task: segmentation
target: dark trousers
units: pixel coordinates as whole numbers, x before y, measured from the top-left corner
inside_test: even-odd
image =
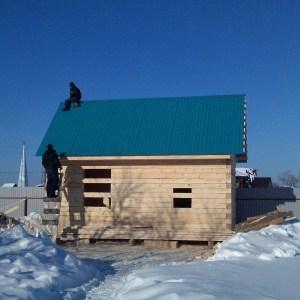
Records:
[[[66,99],[65,102],[65,108],[70,109],[71,105],[71,103],[75,103],[74,102],[78,103],[79,101],[74,98],[69,98],[71,99]]]
[[[55,197],[55,192],[58,188],[59,179],[58,178],[58,170],[46,169],[47,179],[47,185],[46,189],[47,193],[47,197]]]

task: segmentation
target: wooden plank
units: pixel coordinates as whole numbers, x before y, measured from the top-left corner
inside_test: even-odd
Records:
[[[213,231],[215,230],[206,231],[208,230],[171,230],[159,231],[154,229],[148,228],[134,229],[133,227],[129,226],[84,226],[79,228],[67,227],[62,230],[64,231],[59,231],[60,233],[65,232],[69,232],[70,230],[74,230],[71,232],[77,232],[81,234],[87,234],[91,233],[93,234],[106,232],[113,235],[118,233],[125,234],[129,232],[147,234],[152,234],[157,236],[155,237],[159,237],[160,233],[169,233],[175,235],[179,237],[186,236],[195,236],[199,237],[212,236],[226,236],[233,235],[234,232],[229,230]]]
[[[61,202],[61,197],[52,198],[44,197],[43,200],[43,202]]]
[[[77,161],[69,161],[65,163],[61,163],[66,167],[87,167],[84,169],[89,169],[94,166],[98,167],[109,168],[113,168],[117,167],[122,168],[136,168],[141,167],[141,168],[146,166],[155,168],[156,167],[184,166],[190,166],[188,167],[197,166],[205,166],[203,165],[212,166],[224,166],[229,169],[230,167],[230,162],[229,164],[224,160],[201,160],[203,161],[197,160],[168,160],[138,161],[103,161],[105,160],[94,161],[86,161],[85,162],[81,161],[75,162]]]
[[[137,190],[134,185],[125,187],[120,185],[120,189],[114,189],[114,186],[113,186],[110,194],[117,198],[122,191],[127,191],[126,195],[130,195],[130,197],[142,197],[140,196],[153,197],[173,197],[174,193],[173,192],[173,188],[192,188],[192,194],[196,197],[202,198],[201,193],[209,195],[220,194],[224,194],[231,193],[232,189],[230,188],[212,188],[206,185],[201,188],[201,187],[190,185],[184,185],[168,187],[150,187],[146,186],[142,189],[140,186]]]
[[[74,214],[67,215],[61,214],[61,218],[64,218],[72,220],[82,220],[85,222],[93,222],[97,223],[108,222],[113,223],[115,222],[126,223],[130,222],[131,223],[137,222],[142,223],[148,223],[153,225],[159,223],[167,223],[172,224],[174,223],[179,224],[183,223],[184,224],[201,224],[222,223],[231,224],[231,218],[226,218],[227,214],[218,214],[218,216],[214,216],[212,213],[210,216],[204,215],[201,217],[195,216],[191,217],[185,216],[178,217],[174,215],[173,216],[165,214],[160,217],[160,216],[150,214],[146,215],[134,216],[130,215],[116,216],[112,215],[108,216],[103,216],[87,214],[73,213]]]
[[[110,193],[96,192],[85,192],[81,193],[81,196],[94,198],[105,197],[112,198],[112,201],[121,197],[124,197],[126,194],[133,198],[137,198],[140,199],[141,197],[150,198],[168,198],[172,199],[177,197],[179,193],[173,193],[173,190],[169,192],[163,190],[159,191],[158,189],[153,188],[150,190],[131,190],[127,187],[127,194],[126,192],[126,188],[118,190],[114,190]],[[203,197],[201,194],[201,190],[199,190],[199,193],[194,192],[190,194],[188,198],[202,199],[209,198],[216,198],[220,197],[219,194],[223,195],[229,194],[231,190],[227,189],[220,190],[216,190],[210,189],[211,190],[203,189]],[[80,195],[78,194],[75,196],[68,195],[68,199],[80,198]],[[211,194],[208,194],[210,190]]]
[[[207,208],[211,207],[212,208],[226,208],[226,205],[231,203],[230,199],[224,198],[212,199],[214,198],[206,199],[208,198],[203,199],[194,197],[189,194],[185,194],[181,193],[182,194],[177,194],[171,197],[165,198],[153,198],[149,197],[133,198],[124,198],[118,199],[112,198],[112,204],[119,204],[122,208],[125,205],[135,207],[144,207],[153,206],[154,203],[156,208],[157,207],[166,205],[171,204],[173,205],[173,198],[185,198],[192,199],[192,208],[196,208],[196,204],[199,208],[203,208],[203,207]]]
[[[42,225],[58,225],[58,220],[53,220],[55,219],[50,220],[44,219],[42,221]]]
[[[109,198],[111,197],[111,193],[105,192],[83,192],[83,196],[86,197],[104,198]]]
[[[126,191],[126,188],[129,192],[130,191],[134,188],[139,191],[142,192],[157,189],[165,190],[168,189],[173,193],[173,188],[180,188],[180,186],[174,186],[174,184],[166,183],[162,182],[158,184],[145,184],[141,185],[135,182],[132,182],[132,184],[125,183],[111,184],[112,189],[114,192],[121,191]],[[227,189],[229,190],[231,186],[228,186],[228,183],[199,183],[197,184],[193,184],[192,186],[193,188],[204,189],[219,189],[219,188],[223,189]]]
[[[93,212],[77,212],[61,211],[60,215],[65,216],[79,214],[84,218],[96,218],[100,219],[105,218],[110,218],[114,219],[121,218],[126,219],[131,218],[151,218],[155,220],[168,219],[180,220],[180,219],[203,220],[207,220],[224,219],[228,219],[227,216],[231,215],[230,211],[224,211],[220,213],[215,213],[212,211],[209,213],[204,210],[199,213],[191,212],[192,213],[180,212],[176,213],[176,212],[152,211],[146,211],[141,213],[137,213],[137,210],[133,210],[127,211],[123,214],[115,212],[111,210],[101,210],[103,211],[98,210]],[[121,210],[118,211],[121,212]]]
[[[69,197],[62,202],[61,204],[62,208],[64,206],[79,207],[83,207],[83,196],[75,198],[70,197],[69,199]]]
[[[278,217],[278,218],[270,220],[266,219],[261,220],[257,222],[254,222],[254,224],[252,223],[246,225],[248,226],[240,227],[238,230],[237,228],[237,232],[248,232],[252,230],[259,230],[270,225],[274,225],[283,224],[284,222],[284,218],[282,217]]]
[[[153,205],[152,207],[134,207],[128,206],[130,207],[124,205],[119,207],[114,205],[111,207],[92,207],[95,211],[99,212],[99,215],[114,214],[117,216],[121,215],[125,215],[129,216],[132,214],[142,214],[149,213],[157,215],[161,214],[161,213],[178,215],[182,212],[184,214],[196,213],[203,214],[227,214],[232,212],[230,208],[225,209],[223,208],[183,208],[173,208],[173,205],[167,206],[157,206]],[[68,213],[68,206],[62,206],[64,213]],[[73,212],[79,209],[80,206],[74,208]],[[89,206],[85,208],[90,208]]]
[[[176,231],[161,231],[160,233],[154,232],[129,231],[125,232],[114,232],[103,230],[103,231],[83,233],[79,232],[78,235],[84,237],[90,236],[90,238],[115,239],[143,239],[141,240],[150,239],[154,239],[161,240],[165,239],[172,240],[182,240],[205,241],[220,241],[224,240],[232,234],[222,235],[213,235],[215,234],[200,235],[195,233],[193,234],[177,234]]]
[[[76,245],[78,246],[83,245],[89,245],[90,243],[90,239],[80,239],[76,241]]]
[[[65,212],[61,212],[60,215],[61,219],[73,220],[76,215],[78,219],[85,220],[93,220],[96,222],[101,222],[105,220],[113,222],[114,221],[126,221],[142,219],[156,220],[151,223],[158,221],[160,216],[158,213],[148,212],[150,213],[143,213],[138,216],[133,216],[138,214],[132,211],[132,213],[118,214],[112,213],[109,211],[106,213],[101,212],[97,213],[89,213],[69,212],[71,213]],[[191,215],[190,218],[191,222],[218,222],[232,220],[228,216],[232,215],[229,213],[216,214],[210,213],[212,214],[205,214],[204,212],[200,215],[195,214]],[[181,215],[163,213],[160,217],[169,222],[172,220],[175,222],[181,220],[187,220],[187,214],[179,214]]]
[[[12,229],[13,225],[12,218],[9,218],[8,221],[9,225],[8,223],[8,228],[11,229]]]
[[[3,212],[5,215],[9,213],[18,209],[19,209],[19,208],[18,204],[17,206],[15,206]]]
[[[53,209],[44,209],[44,214],[59,214],[60,210],[61,209],[55,209],[57,208]]]
[[[82,187],[80,190],[79,188],[75,190],[77,191],[73,191],[73,189],[69,189],[68,187],[66,188],[62,191],[61,192],[60,196],[61,196],[62,201],[66,201],[66,197],[68,197],[68,198],[72,196],[70,194],[71,190],[73,195],[74,193],[78,195],[80,192],[82,196]]]
[[[166,160],[166,156],[154,156],[150,155],[152,156],[91,156],[78,156],[80,157],[72,156],[67,158],[67,160],[63,157],[61,157],[61,160],[65,162],[74,161],[127,161],[146,160],[144,161],[153,160],[161,160],[165,161]],[[169,155],[167,160],[197,160],[195,161],[204,160],[229,160],[231,159],[230,155]]]
[[[70,216],[60,216],[60,224],[65,227],[68,224],[78,225],[85,226],[91,226],[95,225],[100,226],[123,225],[134,225],[134,224],[142,226],[148,225],[162,227],[175,227],[179,229],[183,227],[199,228],[196,226],[201,226],[204,228],[208,228],[215,227],[220,225],[223,229],[227,229],[226,225],[232,225],[232,219],[214,219],[213,221],[205,220],[199,220],[195,219],[191,221],[187,221],[185,218],[177,222],[176,220],[168,219],[163,222],[158,220],[152,221],[151,218],[138,219],[138,218],[130,220],[131,219],[121,218],[116,220],[110,217],[103,217],[99,219],[96,219],[92,217],[85,217],[81,215],[78,218],[73,215]]]
[[[170,248],[174,249],[178,248],[178,241],[172,241],[154,240],[144,240],[144,246],[152,246],[157,247]]]
[[[196,174],[217,173],[215,174],[222,173],[229,173],[228,169],[226,165],[212,164],[202,164],[204,165],[198,164],[200,165],[193,165],[189,166],[183,165],[178,165],[174,166],[174,165],[168,166],[170,165],[160,166],[147,166],[149,165],[141,166],[111,166],[112,176],[121,176],[126,173],[136,173],[141,174],[139,173],[148,174],[173,174],[192,173]],[[94,166],[87,168],[102,169],[107,169],[107,167],[100,167]]]
[[[197,208],[173,208],[173,205],[168,206],[155,206],[155,205],[147,207],[135,207],[123,205],[119,206],[114,205],[110,208],[104,207],[87,207],[77,206],[79,207],[72,206],[70,211],[68,206],[63,206],[62,204],[61,209],[61,214],[64,213],[80,211],[84,211],[88,212],[92,209],[100,215],[107,215],[114,214],[119,215],[144,214],[146,213],[155,214],[155,215],[164,213],[165,214],[183,215],[190,214],[205,214],[210,215],[231,213],[231,207],[223,208],[216,208],[212,207],[202,208],[201,207]]]
[[[95,160],[83,161],[82,160],[76,161],[66,161],[61,163],[66,167],[79,167],[80,165],[88,170],[90,167],[97,166],[106,168],[121,167],[127,168],[131,167],[133,168],[146,166],[153,167],[157,167],[164,166],[168,167],[173,166],[199,166],[208,165],[215,166],[213,165],[225,166],[227,167],[231,165],[225,160],[200,160],[188,159],[184,160],[182,159],[174,160],[170,160],[167,159],[163,160],[136,160],[128,161],[124,160],[116,161]]]
[[[259,215],[255,216],[248,217],[247,220],[248,222],[252,222],[263,217],[265,217],[269,215],[276,214],[277,214],[278,211],[276,210],[269,212],[266,214]]]
[[[123,168],[122,171],[113,169],[112,174],[113,178],[117,178],[124,177],[124,175],[128,175],[137,176],[137,178],[141,178],[139,176],[145,175],[145,178],[149,178],[148,175],[166,176],[166,178],[180,178],[183,176],[190,176],[196,178],[200,177],[201,178],[208,178],[209,175],[218,178],[225,178],[227,174],[232,173],[228,169],[226,165],[208,165],[188,166],[185,168],[180,168],[180,166],[174,165],[169,166],[163,166],[163,168],[150,168],[144,167],[144,169],[139,168],[135,168],[129,169]]]
[[[216,173],[216,171],[214,171],[203,173],[204,172],[200,171],[197,173],[192,172],[190,173],[162,173],[164,172],[158,173],[146,173],[142,170],[138,172],[131,172],[119,174],[111,174],[113,175],[111,179],[115,181],[127,179],[143,180],[148,179],[159,179],[172,180],[170,179],[176,180],[189,179],[208,180],[221,179],[226,180],[227,178],[226,173]]]
[[[140,228],[135,231],[133,226],[125,225],[121,225],[123,226],[117,225],[119,226],[86,226],[75,229],[81,232],[94,232],[98,231],[102,232],[105,231],[113,233],[122,232],[126,233],[128,230],[136,232],[149,233],[154,233],[159,234],[159,231],[156,230],[152,228]],[[196,229],[194,230],[177,230],[172,232],[178,235],[190,235],[205,236],[210,235],[227,236],[228,234],[233,235],[234,233],[233,231],[225,230],[220,230],[216,231],[212,230],[208,231]],[[167,232],[169,231],[164,231]]]
[[[113,213],[120,213],[124,208],[130,212],[135,213],[138,211],[140,213],[150,213],[157,214],[157,212],[164,214],[172,214],[180,216],[181,215],[186,215],[186,209],[175,209],[172,207],[168,209],[163,209],[158,206],[153,208],[157,209],[151,209],[148,207],[142,207],[142,210],[140,210],[140,207],[116,207],[116,205],[111,209],[107,209],[107,207],[93,207],[85,206],[87,207],[79,206],[81,207],[68,206],[64,206],[62,203],[61,209],[61,213],[82,212],[95,214],[99,215],[103,215],[107,214],[110,215]],[[226,203],[219,203],[216,202],[212,203],[205,203],[201,206],[200,204],[198,208],[193,207],[192,209],[189,209],[188,214],[192,216],[212,213],[210,214],[216,215],[220,213],[227,213],[231,211],[230,208],[228,208]],[[219,212],[220,208],[223,211]]]
[[[231,203],[228,201],[220,201],[220,199],[211,199],[211,201],[204,200],[203,201],[196,202],[192,198],[192,208],[189,212],[189,214],[199,214],[203,213],[207,209],[224,209],[227,211],[232,209],[227,205]],[[80,211],[88,213],[89,212],[94,212],[98,213],[103,211],[107,212],[107,208],[103,207],[97,207],[78,205],[80,206],[69,206],[68,203],[62,203],[61,207],[61,211],[64,212]],[[136,200],[134,199],[128,202],[124,199],[124,203],[132,203],[131,209],[140,209],[142,205],[132,205],[138,203],[144,203],[143,208],[151,202],[147,199]],[[180,211],[176,210],[176,212],[173,207],[163,211],[166,213],[173,213],[180,214]],[[156,200],[151,203],[157,203],[156,209],[161,209],[160,204],[159,199]],[[113,212],[114,210],[115,212],[118,208],[114,202]],[[157,213],[157,210],[153,210],[154,213]],[[181,213],[186,214],[186,210]],[[197,208],[193,206],[197,204]],[[122,209],[123,207],[125,205],[122,205]],[[167,201],[170,202],[170,200]]]
[[[83,236],[102,236],[102,238],[113,238],[119,239],[117,238],[124,239],[131,237],[137,239],[142,239],[175,240],[214,240],[213,237],[224,238],[224,239],[231,235],[229,232],[225,235],[213,234],[215,233],[200,234],[195,232],[193,233],[179,233],[174,230],[172,231],[162,231],[158,232],[154,231],[133,231],[127,230],[127,231],[103,229],[83,231],[79,230],[73,233]],[[72,233],[67,231],[66,233]],[[61,234],[64,233],[62,230]]]
[[[128,192],[120,194],[120,192],[112,191],[111,193],[93,192],[84,192],[81,196],[99,198],[100,197],[111,197],[113,202],[115,198],[116,199],[128,198],[135,199],[151,199],[149,198],[155,199],[159,198],[161,199],[170,198],[168,199],[178,198],[180,195],[180,193],[173,193],[173,191],[168,192],[164,190],[159,191],[158,189],[153,189],[148,191],[137,191],[133,190],[133,191],[128,190]],[[193,193],[187,193],[190,197],[187,198],[200,199],[218,199],[216,198],[224,199],[228,199],[230,196],[230,189],[222,190],[204,189],[202,194],[200,189],[199,192],[193,189]],[[75,197],[79,198],[80,197],[78,193]],[[70,195],[68,198],[72,198]]]
[[[158,176],[154,178],[137,178],[133,177],[127,178],[117,178],[119,179],[111,178],[108,179],[104,178],[86,178],[82,179],[82,183],[109,183],[117,185],[118,184],[132,184],[137,185],[137,184],[141,185],[141,184],[145,185],[150,184],[167,184],[171,185],[186,184],[222,184],[231,183],[231,179],[225,178],[187,178],[189,177],[183,178],[164,178]],[[81,180],[77,182],[73,181],[73,186],[76,186],[76,184],[81,184]],[[71,187],[72,185],[68,186]]]
[[[280,212],[276,210],[263,215],[257,216],[250,218],[248,218],[246,222],[241,222],[243,223],[236,224],[235,229],[238,232],[247,232],[253,230],[259,230],[272,224],[280,224],[284,223],[285,219],[288,217],[294,216],[292,211],[284,212]]]
[[[67,235],[61,235],[60,234],[59,239],[63,240],[84,239],[95,239],[102,240],[100,239],[107,240],[126,240],[133,239],[142,240],[153,239],[157,238],[158,239],[162,239],[164,236],[163,237],[161,236],[157,237],[152,235],[147,234],[145,235],[134,233],[129,233],[122,235],[107,235],[105,232],[104,234],[84,235],[72,235],[72,237],[67,237]],[[202,241],[200,242],[214,241],[215,243],[220,242],[221,242],[227,239],[230,235],[226,237],[218,237],[210,236],[206,237],[186,236],[182,236],[182,238],[175,236],[174,235],[174,239],[184,241]],[[164,237],[169,238],[169,237],[168,233]]]
[[[159,205],[155,204],[155,203],[151,205],[150,202],[148,206],[142,206],[144,205],[139,206],[137,205],[133,207],[129,205],[130,206],[128,206],[124,204],[119,206],[115,203],[113,203],[111,208],[113,212],[117,213],[121,210],[125,212],[124,213],[128,212],[129,213],[138,213],[149,212],[158,213],[163,211],[167,211],[174,210],[174,213],[179,212],[183,212],[187,214],[197,209],[199,212],[212,213],[210,214],[219,213],[229,213],[231,212],[230,208],[224,209],[226,208],[211,208],[213,207],[205,208],[195,206],[194,208],[174,208],[172,203],[166,204],[168,203],[163,203]]]
[[[188,232],[184,233],[173,231],[163,231],[159,232],[153,231],[132,231],[120,232],[109,230],[105,230],[104,228],[97,231],[87,231],[90,233],[84,234],[80,233],[77,235],[73,235],[77,238],[109,239],[156,239],[160,240],[164,239],[168,240],[203,241],[222,241],[232,235],[232,232],[229,231],[225,233],[211,232],[204,233]]]
[[[57,237],[58,228],[58,224],[53,224],[53,226],[51,234],[51,238],[52,242],[56,243]]]
[[[214,170],[216,173],[225,171],[228,172],[227,164],[220,164],[216,163],[208,164],[207,163],[190,165],[188,166],[183,164],[183,165],[178,164],[175,168],[174,165],[147,165],[149,164],[141,165],[133,165],[135,166],[127,165],[114,165],[108,166],[94,165],[93,161],[92,164],[87,166],[83,165],[78,165],[78,168],[74,169],[74,172],[69,166],[67,170],[72,170],[72,174],[74,173],[79,174],[76,170],[80,170],[80,175],[84,172],[81,170],[92,169],[90,170],[97,169],[111,169],[113,174],[118,173],[122,173],[130,171],[134,172],[137,171],[142,171],[146,173],[158,172],[171,173],[175,172],[176,173],[189,172],[187,171],[196,172],[203,171],[205,174],[205,170],[212,171]]]
[[[219,230],[225,230],[231,228],[231,224],[226,224],[226,222],[218,223],[199,224],[181,223],[177,223],[171,222],[169,223],[159,223],[151,224],[156,230],[189,230],[193,229],[214,231]],[[80,220],[71,220],[63,218],[60,218],[60,222],[59,224],[63,227],[68,227],[76,225],[86,226],[87,225],[110,226],[120,225],[139,226],[148,226],[149,224],[146,224],[145,221],[141,222],[135,221],[137,222],[130,222],[130,220],[125,221],[105,222],[98,222],[98,223]]]
[[[181,166],[176,164],[171,165],[166,165],[148,166],[146,165],[142,167],[141,166],[137,166],[130,168],[126,168],[122,167],[118,169],[112,168],[111,176],[113,179],[117,179],[126,177],[130,176],[138,178],[157,178],[152,175],[161,176],[166,176],[166,178],[181,178],[182,176],[186,176],[191,175],[191,177],[198,178],[199,174],[201,178],[208,178],[208,174],[214,176],[217,178],[225,178],[226,174],[230,174],[230,170],[228,168],[226,164],[214,165],[205,164],[203,165],[188,165],[187,168],[181,168]]]
[[[105,220],[92,220],[87,218],[83,220],[78,220],[72,219],[65,222],[63,219],[61,219],[62,225],[66,224],[86,226],[91,226],[95,225],[102,226],[121,225],[125,224],[134,225],[134,224],[142,226],[142,227],[147,226],[150,224],[156,229],[161,228],[170,228],[178,230],[179,229],[212,229],[210,230],[220,229],[224,230],[225,229],[231,228],[232,224],[231,220],[227,220],[216,222],[209,223],[204,221],[200,222],[175,222],[169,221],[159,223],[155,222],[150,222],[152,221],[148,219],[142,220],[134,220],[130,221],[126,220],[112,221],[104,219]]]
[[[116,172],[116,170],[112,170],[111,179],[115,180],[130,179],[137,179],[141,180],[146,179],[157,179],[161,178],[168,179],[177,179],[177,180],[190,178],[193,179],[212,179],[210,178],[219,179],[229,179],[230,172],[226,169],[220,170],[222,169],[206,169],[192,170],[188,171],[184,170],[179,171],[178,169],[174,170],[170,170],[166,168],[162,170],[155,170],[157,171],[152,170],[151,172],[147,169],[144,170],[142,169],[129,170],[125,169],[120,172]]]

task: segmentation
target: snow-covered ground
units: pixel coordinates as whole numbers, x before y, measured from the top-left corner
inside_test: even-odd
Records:
[[[209,300],[214,299],[300,299],[300,288],[298,276],[300,268],[300,222],[296,220],[282,225],[272,225],[260,231],[254,231],[247,233],[239,233],[220,244],[214,256],[205,261],[189,261],[199,254],[199,249],[190,247],[175,249],[168,249],[139,246],[131,247],[124,243],[103,242],[82,246],[67,246],[61,247],[52,243],[44,232],[40,231],[38,237],[30,236],[20,224],[14,228],[0,233],[0,299],[7,299],[118,299],[122,300],[157,299],[205,299]]]

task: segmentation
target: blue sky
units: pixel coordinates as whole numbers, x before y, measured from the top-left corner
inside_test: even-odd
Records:
[[[275,182],[280,172],[290,169],[298,176],[300,169],[300,140],[299,136],[300,114],[300,38],[300,1],[257,0],[213,1],[172,0],[124,1],[76,1],[0,0],[0,65],[1,69],[0,76],[0,186],[6,182],[17,182],[22,152],[22,145],[25,140],[29,185],[35,185],[41,182],[41,158],[34,155],[60,103],[69,96],[69,82],[73,81],[82,90],[83,100],[117,99],[142,97],[195,96],[237,94],[247,94],[248,150],[248,163],[237,166],[257,168],[259,176],[271,176]]]

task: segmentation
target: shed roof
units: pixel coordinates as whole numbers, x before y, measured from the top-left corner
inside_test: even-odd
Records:
[[[17,187],[17,184],[15,183],[6,183],[1,186],[3,187]]]
[[[245,161],[247,157],[245,126],[246,102],[245,95],[226,95],[224,96],[205,96],[162,98],[153,98],[83,101],[80,108],[76,108],[66,112],[61,111],[64,104],[60,104],[37,152],[36,156],[41,156],[46,149],[47,144],[52,144],[59,154],[63,153],[67,156],[123,156],[166,155],[192,155],[233,154]]]

